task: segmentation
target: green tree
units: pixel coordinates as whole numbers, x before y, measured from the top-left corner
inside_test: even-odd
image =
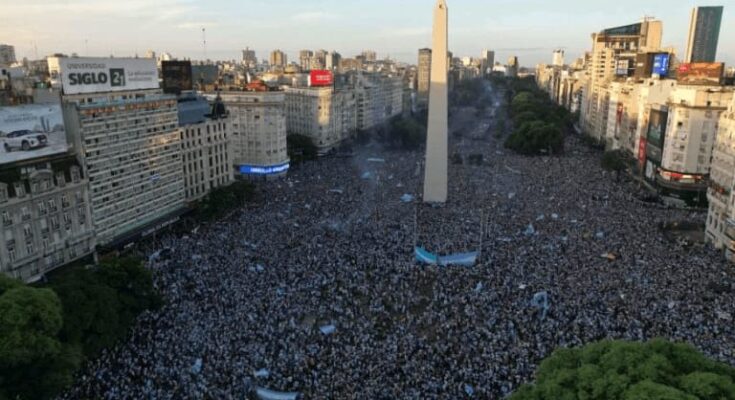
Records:
[[[615,341],[604,341],[573,349],[559,349],[542,362],[537,372],[536,383],[522,386],[511,396],[511,400],[555,400],[559,399],[602,400],[735,400],[735,368],[708,359],[691,346],[657,339],[646,343]]]
[[[16,397],[32,399],[49,397],[67,385],[71,383],[73,370],[78,367],[80,360],[78,352],[61,342],[58,337],[63,323],[60,300],[52,290],[32,288],[18,283],[14,284],[2,279],[0,301],[0,396],[11,399]]]

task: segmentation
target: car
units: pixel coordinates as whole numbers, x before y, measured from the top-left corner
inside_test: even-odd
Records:
[[[4,139],[4,147],[7,152],[11,152],[15,148],[25,151],[46,146],[47,142],[47,137],[43,134],[27,130],[17,130],[7,134]]]

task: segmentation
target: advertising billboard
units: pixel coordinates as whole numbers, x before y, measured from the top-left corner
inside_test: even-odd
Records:
[[[0,153],[0,164],[19,161],[66,152],[68,148],[61,107],[57,104],[48,104],[46,105],[30,105],[7,107],[0,107]]]
[[[309,78],[309,87],[316,87],[331,86],[333,83],[333,76],[331,71],[325,70],[311,70]]]
[[[659,164],[661,163],[662,157],[662,151],[664,144],[666,133],[668,118],[668,109],[652,109],[650,112],[648,129],[646,139],[646,153],[647,159]]]
[[[616,75],[619,76],[629,76],[630,60],[626,59],[621,59],[616,61]]]
[[[164,93],[178,95],[183,91],[189,91],[193,90],[192,71],[191,61],[163,61],[161,66],[162,74],[162,85]]]
[[[238,168],[240,174],[247,175],[263,175],[263,176],[279,174],[283,173],[289,170],[290,163],[286,163],[277,165],[269,166],[240,165]]]
[[[642,53],[636,55],[636,62],[634,76],[637,78],[642,79],[649,78],[651,75],[654,53]]]
[[[670,61],[670,57],[669,53],[658,53],[653,56],[653,60],[652,73],[657,75],[663,78],[668,75]]]
[[[677,71],[677,80],[679,84],[690,85],[720,85],[724,71],[724,63],[682,63]]]
[[[147,89],[159,89],[157,65],[154,59],[114,58],[58,58],[53,60],[49,59],[49,70],[52,81],[60,81],[64,94],[69,95]]]

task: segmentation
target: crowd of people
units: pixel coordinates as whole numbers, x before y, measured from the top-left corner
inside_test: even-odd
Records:
[[[450,164],[450,199],[443,208],[420,205],[423,153],[382,151],[376,144],[358,150],[353,159],[324,159],[294,168],[286,179],[259,186],[261,202],[182,236],[172,234],[146,246],[147,255],[162,248],[171,248],[171,258],[149,261],[167,305],[163,309],[142,315],[129,339],[88,364],[63,399],[252,399],[256,388],[300,394],[304,399],[501,399],[532,378],[538,363],[556,348],[579,345],[606,338],[641,340],[658,337],[691,343],[718,360],[735,365],[734,272],[714,250],[701,246],[684,247],[665,238],[659,226],[666,221],[703,221],[702,212],[676,210],[639,200],[633,181],[612,179],[599,166],[599,155],[570,136],[563,156],[530,158],[508,153],[486,127],[499,109],[489,108],[484,117],[455,112],[452,123],[459,130],[477,130],[488,134],[452,136],[452,152],[484,154],[485,165]],[[417,244],[436,252],[481,251],[477,265],[470,267],[440,267],[417,264],[413,253]],[[548,311],[533,306],[534,295],[545,291],[548,297]],[[493,101],[504,96],[488,91]],[[407,193],[417,200],[401,200]]]

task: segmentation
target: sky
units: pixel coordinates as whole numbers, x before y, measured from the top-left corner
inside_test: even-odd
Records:
[[[352,57],[365,49],[376,50],[380,58],[387,56],[397,60],[416,64],[418,48],[430,47],[434,0],[72,0],[4,0],[0,17],[0,43],[15,45],[18,57],[39,58],[52,53],[77,53],[81,56],[122,56],[144,55],[147,49],[170,53],[176,58],[239,60],[245,46],[255,50],[259,59],[266,59],[270,51],[277,48],[287,52],[290,60],[295,60],[299,49],[336,50],[345,57]],[[591,33],[607,28],[639,22],[643,16],[654,16],[664,22],[663,46],[675,46],[680,55],[684,55],[691,8],[695,6],[725,5],[717,59],[731,66],[735,65],[735,0],[719,0],[713,4],[684,0],[621,0],[601,2],[597,0],[448,0],[450,49],[457,56],[479,56],[482,49],[496,50],[496,61],[505,62],[510,55],[518,55],[521,65],[531,67],[541,62],[550,63],[552,50],[564,47],[568,63],[591,48]],[[202,28],[206,29],[206,48],[203,43]]]

